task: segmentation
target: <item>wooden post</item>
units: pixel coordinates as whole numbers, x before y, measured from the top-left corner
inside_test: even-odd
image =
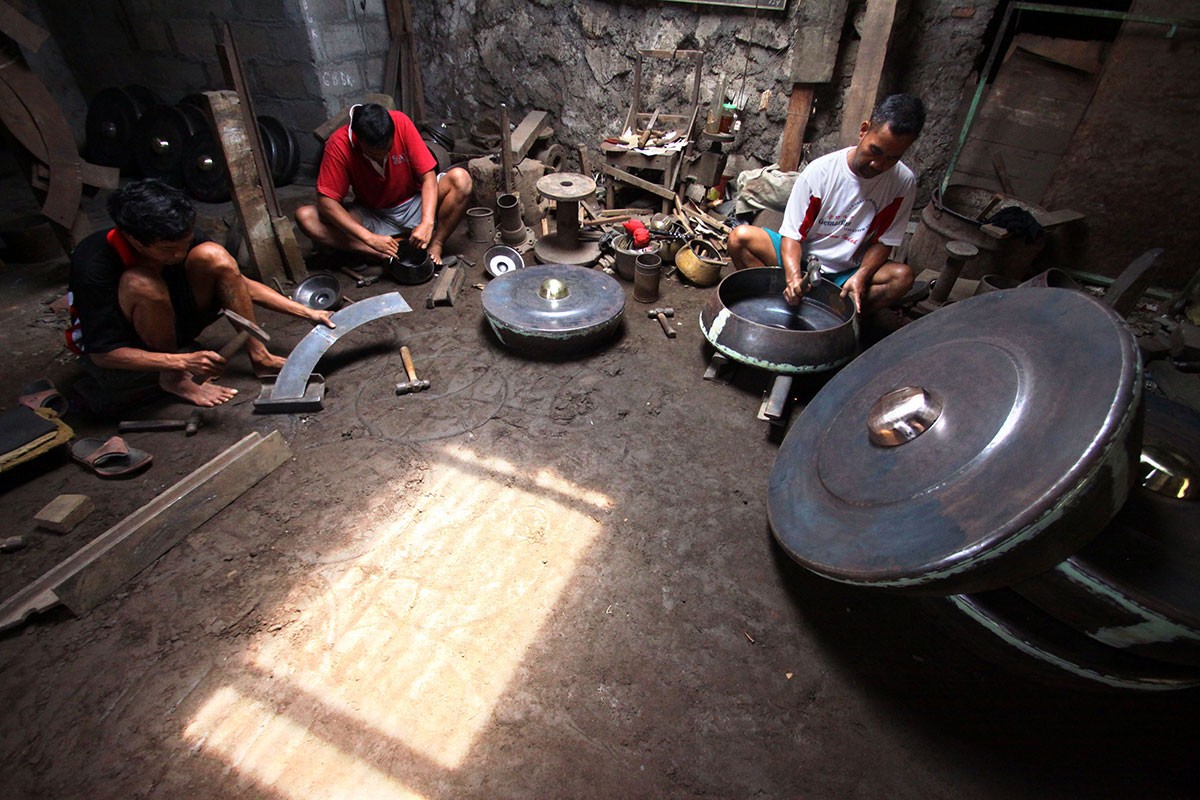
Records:
[[[258,248],[247,243],[262,280],[282,278],[281,270],[285,270],[290,279],[298,282],[306,277],[307,269],[295,237],[294,228],[290,218],[283,213],[276,194],[272,172],[266,160],[256,115],[230,25],[226,23],[223,28],[223,41],[217,48],[227,85],[239,99],[237,111],[241,116],[247,144],[267,215],[269,228],[262,232],[266,237]],[[219,124],[215,129],[224,148],[232,182],[236,183],[223,128]],[[243,217],[243,225],[248,237],[253,238],[255,234],[247,219]],[[266,249],[276,249],[274,257],[266,256]],[[261,255],[266,261],[258,261]]]
[[[791,76],[792,90],[789,99],[789,108],[778,161],[781,169],[795,172],[802,157],[803,139],[811,111],[816,85],[831,82],[838,53],[838,47],[849,0],[806,0],[797,18],[797,27],[793,45],[794,57]]]
[[[841,144],[847,145],[856,142],[861,123],[869,117],[877,100],[878,90],[895,16],[896,0],[872,0],[867,6],[857,58],[849,92],[844,104],[840,135]]]
[[[281,254],[275,243],[272,219],[267,208],[250,144],[237,92],[225,90],[204,93],[208,99],[214,124],[226,161],[230,176],[232,199],[242,225],[252,262],[246,270],[252,278],[265,282],[273,278],[281,280],[286,279]]]
[[[780,170],[791,172],[797,170],[802,156],[804,134],[809,118],[813,100],[814,88],[812,84],[797,83],[793,85],[789,101],[788,114],[784,130],[779,159]]]

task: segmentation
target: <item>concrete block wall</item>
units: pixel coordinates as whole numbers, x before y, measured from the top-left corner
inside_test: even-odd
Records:
[[[123,0],[119,3],[81,3],[70,0],[39,0],[40,10],[86,103],[103,88],[139,84],[151,89],[163,103],[174,103],[194,92],[226,88],[216,48],[223,24],[230,23],[257,113],[276,117],[296,133],[302,152],[302,174],[312,175],[319,157],[319,144],[310,132],[343,107],[369,92],[381,90],[389,36],[384,0],[152,0]],[[82,142],[82,119],[78,119],[78,135]]]

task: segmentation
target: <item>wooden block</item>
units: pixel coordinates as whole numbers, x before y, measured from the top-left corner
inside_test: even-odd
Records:
[[[548,112],[542,111],[534,111],[527,115],[511,134],[511,145],[514,163],[518,162],[524,158],[537,140],[542,131],[546,128],[548,120]]]
[[[60,533],[68,533],[94,511],[94,504],[89,496],[77,494],[61,494],[39,511],[34,518],[37,526],[42,528]]]

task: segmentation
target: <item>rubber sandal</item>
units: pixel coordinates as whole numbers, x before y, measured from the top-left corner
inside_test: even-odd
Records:
[[[57,417],[65,416],[69,409],[69,402],[57,389],[51,381],[43,378],[32,382],[21,388],[18,399],[19,403],[35,411],[41,408],[46,408],[54,412]]]
[[[152,462],[154,456],[142,450],[128,446],[121,436],[113,436],[106,441],[96,438],[82,438],[73,443],[71,447],[71,455],[74,460],[87,467],[101,477],[117,477],[127,475],[145,468]]]

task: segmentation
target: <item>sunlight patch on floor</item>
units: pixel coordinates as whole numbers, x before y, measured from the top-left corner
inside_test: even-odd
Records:
[[[260,635],[247,649],[245,673],[214,694],[187,727],[186,738],[202,751],[217,755],[243,775],[292,797],[330,796],[351,772],[393,797],[404,783],[392,783],[418,765],[437,771],[460,767],[491,715],[584,553],[600,531],[611,500],[544,469],[530,476],[509,461],[479,457],[457,444],[437,455],[412,502],[395,518],[356,522],[371,526],[357,537],[370,543],[343,562],[315,566],[313,578],[284,601],[284,607],[299,609],[299,619],[279,632]],[[312,776],[314,759],[327,764],[331,784],[289,785],[291,775]],[[290,714],[306,716],[310,709],[322,724],[300,723]],[[364,763],[352,753],[373,752]]]

